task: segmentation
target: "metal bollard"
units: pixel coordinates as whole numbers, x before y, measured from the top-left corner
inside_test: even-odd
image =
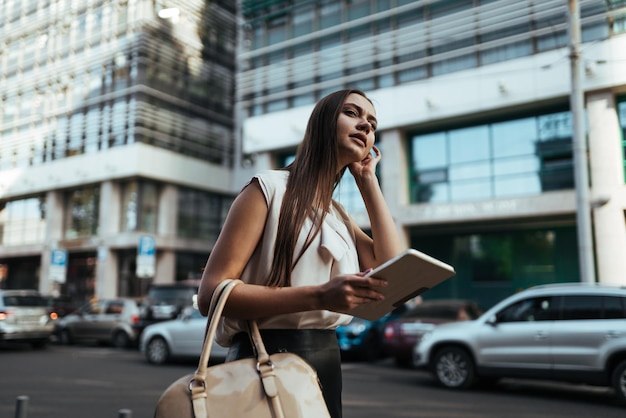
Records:
[[[128,409],[120,409],[118,412],[118,418],[132,418],[132,411]]]
[[[22,395],[17,397],[16,402],[16,407],[15,418],[27,418],[27,409],[29,398],[28,396]]]

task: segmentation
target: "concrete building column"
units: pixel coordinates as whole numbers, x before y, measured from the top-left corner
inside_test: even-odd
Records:
[[[409,170],[405,135],[402,130],[397,129],[382,132],[380,142],[381,156],[380,169],[381,183],[383,194],[392,214],[398,213],[399,208],[409,205],[409,193],[408,174]],[[411,244],[408,229],[401,224],[397,224],[398,230],[403,246],[407,247]]]
[[[52,294],[58,291],[58,284],[50,280],[50,273],[51,257],[52,251],[58,248],[58,243],[63,237],[63,211],[64,207],[63,202],[63,193],[55,190],[46,192],[46,228],[44,240],[44,246],[41,255],[41,262],[39,288],[40,293],[45,294]]]
[[[159,243],[165,242],[175,238],[177,230],[178,196],[178,188],[173,185],[164,185],[159,198],[159,208],[157,230],[157,256],[155,272],[154,283],[171,283],[175,281],[176,256],[175,251],[170,247],[159,246]]]
[[[104,181],[100,186],[99,230],[98,239],[95,296],[102,298],[109,298],[118,296],[118,258],[116,252],[111,250],[107,239],[114,236],[120,231],[121,203],[120,187],[116,182],[110,181]]]
[[[587,95],[587,110],[589,125],[589,143],[591,192],[590,194],[594,229],[596,265],[598,281],[603,283],[622,284],[626,273],[626,246],[625,203],[622,196],[625,190],[623,167],[620,129],[614,96],[612,92],[606,91]]]

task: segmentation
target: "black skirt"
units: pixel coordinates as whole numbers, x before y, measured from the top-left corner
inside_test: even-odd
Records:
[[[335,330],[310,329],[293,330],[289,329],[264,329],[260,330],[263,341],[269,354],[280,352],[290,352],[298,355],[308,362],[316,371],[321,384],[323,395],[332,418],[342,418],[341,394],[342,390],[341,359]],[[255,356],[248,334],[243,331],[234,336],[225,361],[231,361]]]

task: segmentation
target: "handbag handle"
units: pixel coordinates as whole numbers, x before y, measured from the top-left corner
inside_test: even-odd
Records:
[[[227,279],[220,282],[214,291],[210,303],[208,315],[209,318],[206,331],[198,367],[192,380],[189,387],[196,386],[205,387],[206,376],[212,345],[222,313],[228,297],[236,285],[243,283],[240,279]],[[253,345],[256,350],[257,364],[257,369],[263,380],[266,394],[272,398],[278,395],[277,389],[273,377],[273,365],[264,344],[257,324],[255,320],[248,320],[248,331]]]
[[[221,281],[215,289],[211,299],[208,314],[208,320],[205,332],[205,336],[199,361],[199,364],[195,374],[194,379],[203,383],[206,377],[206,370],[208,366],[212,345],[222,313],[228,297],[235,286],[243,282],[239,280],[228,280]]]

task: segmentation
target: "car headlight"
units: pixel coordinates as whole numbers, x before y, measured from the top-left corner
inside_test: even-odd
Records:
[[[420,343],[429,340],[432,336],[432,331],[428,331],[424,333],[419,340]]]
[[[356,334],[359,334],[365,331],[366,331],[367,327],[364,323],[358,323],[360,324],[357,324],[353,327],[352,327],[351,331]]]

